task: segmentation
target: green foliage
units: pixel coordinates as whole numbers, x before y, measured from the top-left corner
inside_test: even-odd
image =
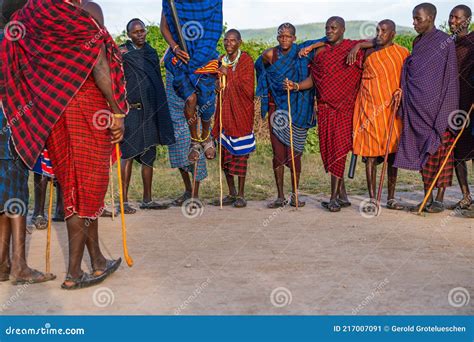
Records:
[[[397,35],[394,40],[395,43],[402,46],[406,48],[411,52],[412,50],[412,45],[416,35],[408,34],[406,35]]]

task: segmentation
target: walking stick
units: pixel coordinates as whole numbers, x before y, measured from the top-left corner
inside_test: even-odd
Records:
[[[468,122],[469,122],[469,118],[474,108],[474,104],[472,104],[464,122],[460,132],[455,139],[448,152],[437,174],[425,196],[423,201],[419,209],[417,214],[420,215],[422,212],[434,187],[442,172],[456,144],[460,138],[464,131]]]
[[[377,212],[380,210],[380,204],[382,193],[383,186],[384,182],[384,178],[388,163],[389,150],[391,139],[392,138],[397,109],[395,108],[392,115],[390,122],[388,139],[386,144],[386,148],[383,165],[377,194],[376,200]]]
[[[223,129],[222,124],[223,126],[222,114],[223,110],[222,109],[223,99],[222,99],[224,88],[225,90],[226,82],[226,76],[224,75],[220,75],[220,84],[221,86],[219,92],[219,170],[220,192],[220,209],[223,209],[223,188],[222,165],[222,133]]]
[[[290,138],[290,147],[292,163],[293,173],[293,181],[295,193],[295,198],[296,210],[298,210],[299,203],[298,198],[297,178],[296,174],[295,161],[294,151],[293,140],[292,117],[291,110],[291,104],[290,91],[288,87],[287,89],[287,93],[288,113],[289,118]]]
[[[51,249],[51,239],[52,217],[53,195],[53,178],[51,178],[50,183],[49,199],[48,216],[47,236],[46,249],[46,272],[50,274],[51,263],[50,259]]]
[[[115,211],[114,192],[114,187],[112,171],[113,168],[112,157],[110,159],[110,182],[111,190],[110,188],[111,193],[111,197],[112,213],[112,221],[116,220],[115,219]]]
[[[124,257],[128,266],[131,267],[133,266],[133,261],[128,252],[127,242],[126,229],[124,210],[123,192],[121,172],[121,160],[119,143],[116,143],[115,147],[116,149],[117,161],[118,181],[120,205],[121,212],[122,234]]]

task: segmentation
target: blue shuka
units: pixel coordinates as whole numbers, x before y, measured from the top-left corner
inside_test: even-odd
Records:
[[[310,76],[310,71],[309,66],[314,55],[314,50],[306,57],[299,57],[298,54],[301,49],[318,42],[327,40],[323,38],[317,40],[307,41],[301,44],[294,44],[288,54],[282,54],[277,46],[278,58],[272,65],[265,66],[262,57],[258,58],[255,64],[257,79],[257,83],[256,96],[261,97],[261,114],[264,119],[269,110],[269,95],[270,93],[276,105],[275,117],[271,121],[275,123],[272,127],[273,132],[282,143],[289,146],[289,125],[284,123],[288,123],[288,109],[287,92],[283,87],[283,83],[286,78],[295,82],[301,82]],[[299,152],[303,151],[308,129],[316,126],[316,121],[313,108],[315,92],[314,89],[310,89],[297,92],[290,92],[290,98],[295,150]],[[284,122],[280,125],[278,122]]]
[[[218,59],[217,44],[219,39],[222,34],[223,28],[222,0],[184,0],[175,2],[178,16],[190,58],[189,64],[185,64],[179,61],[175,65],[172,61],[175,54],[170,49],[165,56],[165,66],[174,76],[173,86],[179,97],[185,100],[194,93],[198,93],[198,99],[199,113],[204,121],[209,121],[215,110],[215,95],[214,91],[215,85],[215,78],[209,74],[195,74],[196,70],[205,66],[211,61]],[[179,39],[178,32],[173,20],[168,0],[163,0],[163,13],[166,18],[169,28],[175,42],[179,43]]]

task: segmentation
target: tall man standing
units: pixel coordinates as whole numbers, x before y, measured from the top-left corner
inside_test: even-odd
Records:
[[[318,129],[321,155],[326,172],[331,173],[331,197],[329,202],[323,202],[322,205],[331,212],[339,212],[342,207],[350,206],[344,183],[344,173],[347,155],[352,148],[352,135],[354,107],[362,73],[362,60],[363,54],[360,48],[368,48],[373,46],[373,42],[363,41],[355,41],[344,39],[345,25],[344,19],[340,17],[330,17],[326,23],[326,33],[327,43],[317,48],[311,68],[311,76],[299,84],[291,81],[287,82],[287,86],[293,90],[303,90],[310,89],[315,85],[317,92],[317,107]],[[351,59],[350,53],[355,47],[356,51]]]
[[[165,67],[174,75],[173,86],[178,96],[185,101],[185,115],[188,123],[192,141],[189,150],[188,159],[193,162],[198,161],[202,149],[207,159],[214,159],[216,152],[210,133],[211,120],[215,110],[215,78],[213,74],[217,73],[218,61],[217,44],[222,32],[223,25],[222,8],[222,0],[187,0],[174,2],[179,23],[175,23],[172,9],[168,0],[162,0],[163,8],[160,29],[170,48],[165,57]],[[201,116],[202,132],[198,134],[199,121],[197,116]],[[179,40],[182,33],[183,41]],[[184,50],[186,45],[187,52]]]
[[[290,96],[294,145],[294,170],[292,163],[292,155],[290,145],[290,128],[287,93],[284,82],[289,79],[299,82],[307,78],[309,74],[309,66],[313,53],[299,56],[301,50],[311,46],[317,47],[322,44],[323,39],[306,42],[302,44],[296,44],[296,29],[291,23],[285,23],[279,26],[277,34],[278,46],[265,51],[255,64],[257,75],[257,86],[256,95],[261,98],[261,113],[263,118],[268,114],[270,135],[273,153],[273,167],[278,196],[276,200],[268,204],[269,208],[283,207],[286,203],[283,187],[284,183],[284,166],[290,167],[292,179],[296,178],[296,187],[292,181],[292,194],[290,205],[296,207],[296,192],[299,185],[301,170],[301,159],[305,144],[308,130],[316,125],[313,106],[314,102],[314,89],[293,91]],[[306,203],[300,200],[297,207],[303,207]]]
[[[435,28],[436,7],[429,3],[422,3],[413,9],[413,25],[419,35],[414,39],[412,54],[405,60],[401,80],[402,96],[401,105],[398,113],[401,117],[403,122],[403,129],[394,166],[400,168],[421,171],[425,193],[426,194],[448,153],[455,136],[449,131],[449,116],[459,109],[459,87],[458,70],[455,45],[451,43],[449,35]],[[438,213],[444,210],[443,200],[446,187],[452,184],[454,157],[450,155],[448,161],[436,185],[438,191],[435,202],[431,193],[425,211],[432,213]],[[418,212],[420,204],[410,209]]]
[[[127,98],[130,105],[130,111],[125,120],[125,134],[121,146],[123,165],[124,208],[126,213],[133,214],[136,210],[128,204],[128,191],[130,183],[134,159],[142,165],[143,197],[140,209],[166,209],[170,206],[153,201],[152,194],[153,165],[156,159],[156,145],[170,145],[175,143],[173,129],[160,67],[159,57],[155,49],[146,42],[147,34],[145,24],[139,19],[132,19],[126,26],[127,34],[130,39],[124,44],[120,46],[124,62],[124,70],[126,78]]]
[[[20,156],[28,167],[32,168],[44,147],[47,146],[57,179],[63,191],[64,205],[69,241],[69,260],[67,276],[61,287],[68,290],[92,286],[104,280],[119,267],[121,260],[107,260],[100,250],[97,219],[103,209],[108,183],[109,163],[113,145],[122,139],[124,127],[123,120],[128,109],[125,97],[125,89],[121,55],[112,38],[103,25],[103,15],[100,6],[90,1],[59,2],[54,0],[31,0],[11,18],[23,24],[27,31],[23,38],[15,41],[5,40],[3,46],[6,52],[1,61],[3,104],[12,132],[13,141]],[[81,265],[86,245],[90,256],[93,274],[82,272]],[[23,108],[30,103],[32,107],[20,117],[15,115],[18,107]],[[102,125],[104,118],[112,121],[110,127]],[[37,51],[48,51],[42,55]]]
[[[459,109],[463,111],[468,112],[474,100],[474,32],[469,32],[469,28],[472,15],[471,9],[465,5],[458,5],[451,10],[449,18],[449,26],[455,43],[459,72],[460,94]],[[469,188],[468,180],[467,161],[474,159],[474,137],[472,134],[473,120],[474,116],[471,115],[469,124],[458,141],[454,151],[455,165],[455,169],[457,177],[463,196],[463,198],[450,209],[467,209],[472,204],[472,200]]]
[[[253,59],[245,52],[240,50],[242,41],[240,32],[232,28],[225,34],[224,43],[226,54],[220,57],[221,65],[219,72],[224,75],[226,81],[225,85],[218,82],[218,90],[222,92],[222,97],[218,102],[215,118],[215,123],[212,134],[215,139],[222,142],[222,163],[221,167],[224,171],[230,194],[223,199],[223,205],[232,205],[237,208],[246,207],[247,203],[244,196],[244,190],[249,154],[255,150],[256,144],[253,131],[254,119],[254,92],[255,76]],[[222,105],[222,135],[219,137],[221,129],[220,125],[221,103]],[[235,186],[234,177],[238,177],[238,192]],[[212,203],[220,206],[220,199]]]
[[[366,50],[361,83],[355,106],[353,139],[353,151],[355,155],[363,156],[366,163],[366,173],[369,195],[371,199],[375,199],[377,172],[377,163],[383,161],[386,151],[387,143],[391,121],[394,115],[401,97],[400,82],[401,72],[404,61],[409,54],[408,49],[393,43],[396,32],[396,24],[390,20],[383,20],[377,26],[376,48]],[[394,121],[392,135],[388,147],[389,151],[388,168],[388,190],[387,209],[401,210],[405,208],[395,200],[395,188],[397,177],[397,169],[393,167],[394,157],[397,150],[399,137],[401,133],[402,123],[399,118]]]

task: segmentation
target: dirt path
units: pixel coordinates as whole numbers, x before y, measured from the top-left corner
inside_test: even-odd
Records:
[[[364,314],[427,314],[474,314],[474,299],[458,308],[456,303],[470,295],[474,296],[474,275],[473,220],[453,216],[451,212],[423,217],[383,209],[381,217],[365,218],[359,213],[359,204],[364,197],[352,197],[353,206],[338,214],[330,214],[320,208],[321,196],[309,196],[306,207],[296,211],[289,208],[273,211],[265,208],[265,202],[251,202],[246,210],[205,206],[201,216],[191,219],[184,216],[180,208],[158,211],[141,212],[127,217],[130,252],[136,263],[132,269],[122,266],[118,272],[98,287],[71,292],[62,291],[59,287],[65,275],[66,235],[65,224],[54,224],[52,247],[52,269],[59,277],[49,284],[14,287],[7,283],[0,283],[0,298],[4,314],[205,314]],[[120,222],[101,219],[101,238],[105,252],[115,257],[122,256]],[[29,259],[32,266],[44,270],[45,231],[35,231],[29,240]],[[405,202],[415,204],[422,194],[399,193]],[[450,192],[447,197],[452,201],[459,195]]]

